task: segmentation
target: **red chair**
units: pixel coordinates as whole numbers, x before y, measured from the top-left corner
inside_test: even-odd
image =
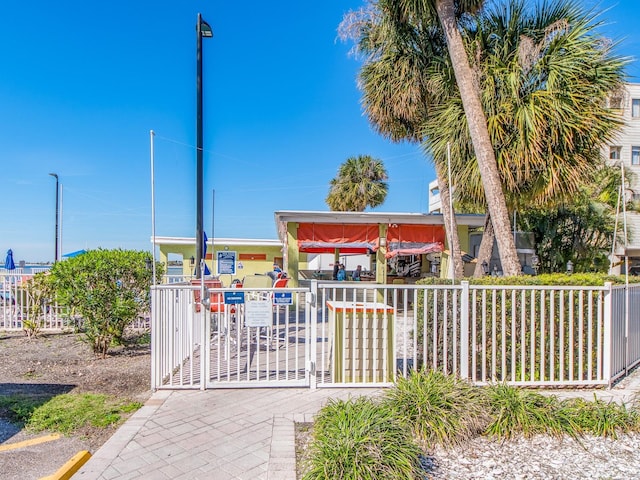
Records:
[[[286,288],[288,284],[289,278],[278,278],[273,284],[273,288]]]

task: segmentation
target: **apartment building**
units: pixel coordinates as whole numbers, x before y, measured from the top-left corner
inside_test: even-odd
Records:
[[[609,106],[619,111],[624,121],[624,126],[610,145],[605,148],[603,153],[611,164],[623,165],[627,182],[629,187],[625,193],[627,203],[633,201],[640,204],[640,83],[629,83],[617,94],[612,96],[609,101]],[[629,259],[630,273],[637,273],[640,265],[640,212],[628,212],[618,215],[618,230],[623,231],[626,225],[628,233],[627,241],[616,245],[615,251],[617,258],[613,259],[614,268],[612,273],[625,273],[624,260],[625,254]]]

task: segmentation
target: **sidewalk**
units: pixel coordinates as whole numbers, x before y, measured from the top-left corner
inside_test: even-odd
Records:
[[[377,394],[380,389],[343,389],[273,388],[269,389],[235,389],[196,391],[158,391],[102,446],[73,478],[102,480],[123,479],[191,479],[263,479],[296,480],[294,422],[311,422],[315,413],[331,398],[338,399]]]
[[[93,456],[73,478],[97,480],[128,479],[213,479],[217,480],[245,479],[296,480],[294,422],[311,422],[315,413],[331,398],[338,399],[379,394],[380,389],[330,388],[313,390],[306,388],[273,388],[269,389],[234,389],[199,391],[158,391]],[[640,390],[640,369],[609,390],[571,389],[544,392],[563,398],[578,397],[593,401],[595,393],[602,401],[632,402]]]

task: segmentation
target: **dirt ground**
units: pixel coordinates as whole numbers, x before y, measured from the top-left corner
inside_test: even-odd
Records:
[[[71,392],[86,392],[107,394],[122,400],[145,402],[150,396],[150,343],[134,344],[124,347],[115,347],[106,358],[96,357],[88,344],[83,342],[77,333],[40,333],[36,338],[30,339],[22,332],[0,332],[0,395],[25,394],[41,398],[43,402],[56,395]],[[37,451],[28,453],[23,449],[0,452],[0,466],[6,475],[13,464],[21,464],[22,476],[25,472],[25,462],[30,460],[34,453],[41,458],[51,458],[49,474],[55,472],[57,463],[62,464],[80,449],[86,449],[93,453],[114,433],[116,427],[103,429],[90,427],[69,437],[35,447]],[[44,434],[29,434],[8,422],[8,412],[0,411],[0,444],[10,444]],[[48,454],[49,445],[61,459]],[[128,339],[133,342],[136,338],[132,337]]]

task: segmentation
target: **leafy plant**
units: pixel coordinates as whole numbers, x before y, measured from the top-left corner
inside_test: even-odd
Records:
[[[113,343],[122,343],[125,328],[138,316],[149,309],[149,288],[151,283],[152,272],[148,265],[151,261],[150,254],[146,252],[125,250],[107,250],[97,249],[55,264],[51,270],[49,281],[59,303],[66,306],[83,317],[82,332],[95,353],[105,356]],[[158,278],[162,276],[162,266],[156,269]]]
[[[343,401],[330,401],[316,416],[310,450],[310,456],[303,479],[307,480],[322,479],[342,480],[385,479],[412,479],[419,478],[420,471],[419,456],[421,452],[418,446],[413,442],[410,432],[395,417],[393,410],[382,404],[365,397]]]
[[[455,445],[481,432],[489,422],[487,401],[482,389],[452,375],[445,375],[436,371],[413,372],[406,378],[399,378],[393,388],[385,391],[384,401],[401,421],[410,426],[414,435],[427,446],[438,444],[449,446]]]

